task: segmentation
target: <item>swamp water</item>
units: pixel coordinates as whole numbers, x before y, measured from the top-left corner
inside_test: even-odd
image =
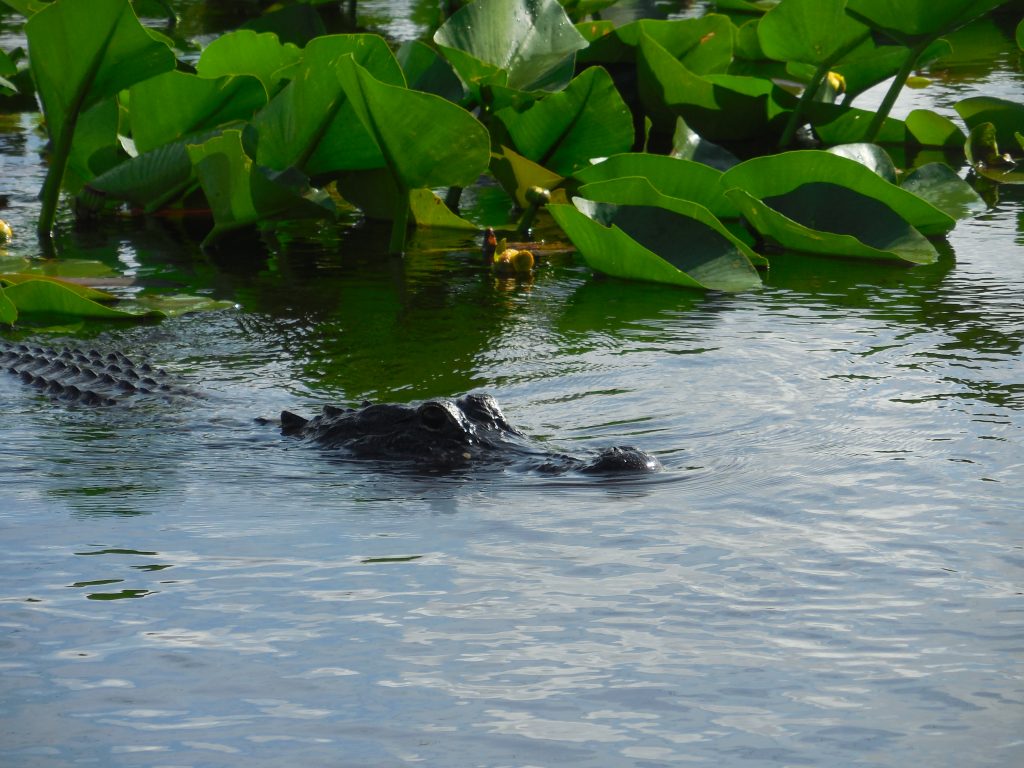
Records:
[[[162,223],[130,224],[100,235],[61,230],[59,245],[76,258],[98,261],[160,293],[208,293],[240,308],[144,326],[75,326],[42,335],[43,343],[75,342],[144,356],[192,379],[206,397],[165,407],[91,409],[57,405],[5,375],[0,378],[0,762],[5,768],[75,766],[664,766],[1008,766],[1024,764],[1024,361],[1024,205],[1020,191],[1003,190],[993,208],[952,231],[938,265],[910,269],[776,259],[760,292],[705,296],[657,286],[598,280],[569,256],[551,257],[530,284],[496,280],[479,266],[474,242],[393,261],[377,255],[387,236],[363,228],[281,233],[263,247],[208,258]],[[577,453],[626,442],[658,454],[665,472],[632,479],[554,478],[484,467],[440,475],[344,462],[252,422],[286,408],[307,414],[323,404],[420,398],[492,391],[513,423],[538,440]],[[7,117],[0,135],[4,216],[21,235],[0,256],[4,270],[37,253],[31,235],[43,169],[34,115]],[[1004,55],[904,95],[903,112],[925,99],[934,109],[981,92],[1019,98],[1024,88],[1013,58]]]

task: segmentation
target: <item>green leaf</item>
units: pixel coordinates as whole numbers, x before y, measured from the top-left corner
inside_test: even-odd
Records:
[[[831,66],[867,38],[870,32],[867,26],[848,16],[845,12],[846,0],[786,0],[762,16],[757,28],[757,33],[763,52],[770,58],[782,61],[796,61],[817,66]]]
[[[1002,155],[998,142],[996,128],[992,122],[985,122],[976,125],[972,128],[965,143],[966,158],[976,173],[996,183],[1017,185],[1024,184],[1024,171],[1007,156]]]
[[[33,15],[26,24],[31,67],[53,145],[53,154],[42,192],[43,203],[38,228],[41,235],[48,238],[54,216],[61,183],[79,115],[91,106],[140,81],[175,67],[174,55],[166,44],[157,40],[140,24],[127,0],[58,0]]]
[[[825,151],[851,159],[868,168],[887,181],[893,184],[897,184],[897,173],[895,165],[889,155],[878,144],[860,143],[854,143],[834,146]]]
[[[914,170],[903,180],[902,187],[907,190],[926,200],[956,219],[962,219],[985,211],[987,207],[984,201],[970,185],[959,177],[951,167],[942,162],[934,162],[922,166]]]
[[[924,109],[915,109],[908,114],[905,121],[909,142],[925,147],[952,148],[962,146],[965,137],[962,131],[949,119],[930,110]]]
[[[187,144],[200,144],[221,132],[213,131],[195,135],[164,145],[125,161],[88,182],[78,194],[76,204],[80,209],[93,210],[101,209],[108,202],[124,202],[148,212],[152,212],[178,199],[197,183],[187,148]]]
[[[133,86],[129,91],[132,119],[132,134],[137,152],[145,152],[196,133],[203,132],[233,121],[251,119],[255,112],[267,103],[266,91],[258,79],[249,75],[220,77],[215,79],[205,78],[179,71],[171,71],[146,80]]]
[[[271,32],[258,33],[252,30],[243,29],[229,32],[214,39],[202,52],[196,64],[196,73],[203,78],[215,79],[229,75],[251,75],[260,80],[269,95],[275,94],[283,78],[288,77],[302,57],[302,51],[292,43],[280,43],[277,35]]]
[[[1024,50],[1024,17],[1018,24],[1015,31],[1015,37],[1018,47],[1022,50]]]
[[[134,303],[145,307],[152,313],[158,313],[163,316],[170,317],[175,317],[198,312],[222,311],[235,308],[237,306],[234,302],[226,300],[218,300],[205,296],[183,295],[160,295],[153,294],[134,297]]]
[[[931,243],[884,203],[845,187],[827,182],[810,182],[784,194],[759,200],[744,189],[734,188],[725,193],[743,212],[745,219],[763,236],[791,250],[812,253],[881,260],[902,260],[919,264],[932,263],[937,260],[937,253]]]
[[[486,64],[507,73],[507,85],[518,90],[559,90],[571,79],[575,52],[585,47],[587,42],[574,27],[557,0],[476,0],[462,8],[446,20],[433,36],[434,41],[465,80],[466,60],[451,51],[461,51]]]
[[[0,285],[0,322],[9,325],[13,325],[18,316],[18,311],[12,300],[7,296],[4,288]]]
[[[399,188],[409,190],[423,187],[466,186],[475,182],[486,170],[490,156],[489,137],[483,125],[464,109],[437,96],[387,84],[377,79],[350,56],[344,56],[336,66],[337,75],[360,121],[377,146]]]
[[[740,162],[736,156],[722,146],[706,140],[688,126],[680,116],[676,121],[670,155],[676,158],[694,161],[721,171],[727,170]]]
[[[15,285],[34,280],[55,283],[85,299],[102,302],[116,301],[116,296],[104,291],[58,278],[39,274],[27,273],[2,273],[0,277],[0,285]]]
[[[335,65],[343,56],[350,55],[377,79],[395,85],[405,85],[404,74],[382,37],[366,35],[332,35],[316,38],[306,46],[301,64],[291,80],[252,121],[260,137],[256,158],[260,165],[280,170],[295,166],[313,178],[328,177],[341,171],[381,167],[385,162],[376,144],[358,119],[337,76]]]
[[[668,283],[686,287],[730,291],[745,290],[759,286],[761,282],[749,258],[753,254],[746,245],[737,239],[702,205],[662,195],[643,178],[635,177],[595,183],[580,188],[581,197],[573,198],[574,207],[563,205],[548,206],[548,210],[576,246],[585,261],[595,270],[615,277]]]
[[[1006,2],[1008,0],[901,0],[897,2],[890,0],[848,0],[847,7],[850,15],[884,32],[894,39],[906,45],[910,45],[921,40],[937,38],[962,26]]]
[[[539,187],[543,189],[554,189],[562,184],[564,177],[522,156],[505,146],[501,146],[501,152],[491,154],[490,168],[491,172],[520,208],[527,209],[531,203],[527,198],[527,191],[533,187]]]
[[[850,159],[819,150],[802,150],[748,160],[725,172],[722,182],[725,188],[739,187],[758,199],[782,196],[810,183],[824,183],[845,188],[860,195],[873,198],[891,209],[901,218],[925,235],[943,235],[955,226],[955,220],[926,201],[909,192],[886,181],[866,167]]]
[[[666,196],[695,202],[705,207],[718,218],[738,218],[739,212],[725,194],[721,184],[722,172],[701,163],[667,156],[644,153],[626,153],[610,157],[602,162],[577,171],[573,176],[582,184],[592,184],[618,178],[643,177],[658,191]]]
[[[202,244],[209,246],[229,232],[264,221],[276,218],[315,218],[334,215],[334,205],[325,194],[309,186],[307,178],[296,169],[276,172],[254,164],[243,148],[241,132],[237,130],[226,130],[219,136],[210,139],[200,145],[188,145],[187,149],[197,176],[213,212],[215,226]]]
[[[505,125],[518,153],[563,176],[586,164],[590,159],[628,151],[634,142],[633,116],[616,89],[610,75],[602,67],[590,67],[569,83],[564,91],[545,96],[521,111],[511,108],[501,109],[494,116]]]
[[[480,228],[476,224],[460,217],[451,211],[441,199],[429,189],[414,189],[409,192],[409,202],[411,218],[416,227],[457,230],[478,232]]]
[[[991,123],[995,130],[996,142],[1005,151],[1017,146],[1014,133],[1024,131],[1024,104],[998,98],[982,96],[965,99],[955,104],[955,109],[971,130],[984,123]]]
[[[641,100],[648,114],[662,130],[671,131],[678,116],[704,138],[714,141],[740,140],[758,138],[782,129],[787,109],[796,105],[796,98],[785,92],[769,80],[752,77],[713,74],[702,77],[691,72],[656,41],[642,34],[638,54],[638,87]]]
[[[656,41],[674,58],[684,65],[689,71],[699,75],[725,72],[732,60],[736,30],[729,18],[719,14],[708,14],[699,18],[666,21],[649,19],[642,19],[625,24],[594,40],[589,47],[578,55],[579,64],[592,63],[612,64],[635,61],[641,38],[645,35]]]
[[[16,306],[20,315],[30,315],[35,314],[118,320],[132,320],[162,318],[164,313],[153,311],[138,313],[112,308],[82,296],[70,286],[54,280],[31,279],[5,288],[4,292],[9,300]]]
[[[397,52],[396,57],[403,70],[409,88],[437,95],[457,103],[462,101],[466,94],[462,83],[450,64],[434,49],[418,40],[404,42]]]

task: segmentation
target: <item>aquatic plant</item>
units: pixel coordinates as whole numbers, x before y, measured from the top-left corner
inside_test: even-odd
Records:
[[[550,190],[550,213],[594,269],[617,275],[727,291],[755,287],[766,257],[755,252],[739,218],[763,241],[795,250],[926,263],[937,257],[929,241],[978,209],[978,199],[949,166],[908,174],[902,186],[884,147],[937,147],[963,153],[978,175],[1004,184],[1020,181],[1017,161],[1024,152],[1024,105],[969,98],[956,107],[970,135],[941,115],[918,109],[901,122],[887,115],[913,67],[950,50],[941,37],[1001,5],[1003,0],[919,0],[901,5],[872,0],[790,0],[717,4],[755,14],[735,20],[720,13],[673,21],[641,20],[620,26],[584,17],[608,2],[569,5],[577,24],[557,0],[476,0],[450,16],[429,39],[407,43],[395,54],[384,39],[372,34],[319,34],[293,45],[266,31],[238,30],[214,39],[191,65],[178,61],[167,37],[140,24],[128,0],[3,0],[28,18],[29,63],[52,144],[37,232],[48,238],[62,189],[73,195],[78,216],[97,216],[119,204],[147,213],[204,199],[214,223],[203,244],[213,247],[237,230],[310,216],[331,220],[340,200],[393,223],[389,252],[402,252],[409,226],[472,228],[456,211],[460,190],[489,175],[499,182],[519,208],[529,208],[531,187]],[[880,109],[866,112],[852,105],[859,93],[896,75]],[[11,92],[17,67],[7,56],[0,61],[0,88]],[[803,145],[845,145],[834,152],[782,151],[799,137]],[[677,234],[676,242],[655,235],[660,227]]]

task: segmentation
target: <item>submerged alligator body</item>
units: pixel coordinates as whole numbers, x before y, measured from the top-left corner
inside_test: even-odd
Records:
[[[661,467],[656,457],[633,447],[608,447],[588,459],[546,450],[530,442],[526,436],[507,421],[494,398],[486,394],[469,394],[457,399],[436,399],[413,405],[367,403],[358,408],[324,407],[320,415],[307,419],[285,410],[279,419],[282,434],[308,440],[349,457],[395,461],[433,470],[451,470],[479,463],[521,467],[547,473],[619,474],[653,471]],[[111,406],[140,399],[194,397],[200,394],[161,369],[144,362],[136,362],[121,353],[71,348],[59,349],[0,341],[0,368],[57,400],[92,406]]]
[[[360,408],[324,407],[322,413],[309,420],[287,411],[281,414],[282,433],[307,438],[325,447],[343,449],[351,454],[370,458],[397,459],[435,468],[450,469],[481,462],[524,466],[537,471],[556,473],[575,471],[590,474],[654,471],[660,467],[658,460],[649,454],[633,447],[610,447],[587,459],[548,451],[531,444],[523,433],[509,423],[493,397],[487,394],[469,394],[457,399],[430,400],[417,405],[387,404],[366,404]]]
[[[143,362],[137,363],[119,352],[102,353],[96,350],[86,350],[65,347],[61,349],[0,341],[0,368],[18,377],[24,382],[57,399],[89,405],[102,406],[114,405],[131,398],[150,396],[169,397],[197,394],[177,382],[164,370]]]

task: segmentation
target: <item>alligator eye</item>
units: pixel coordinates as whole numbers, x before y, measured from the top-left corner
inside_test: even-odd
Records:
[[[447,425],[449,418],[447,411],[444,407],[436,403],[426,403],[419,408],[419,416],[422,424],[428,429],[435,431],[439,431]]]

